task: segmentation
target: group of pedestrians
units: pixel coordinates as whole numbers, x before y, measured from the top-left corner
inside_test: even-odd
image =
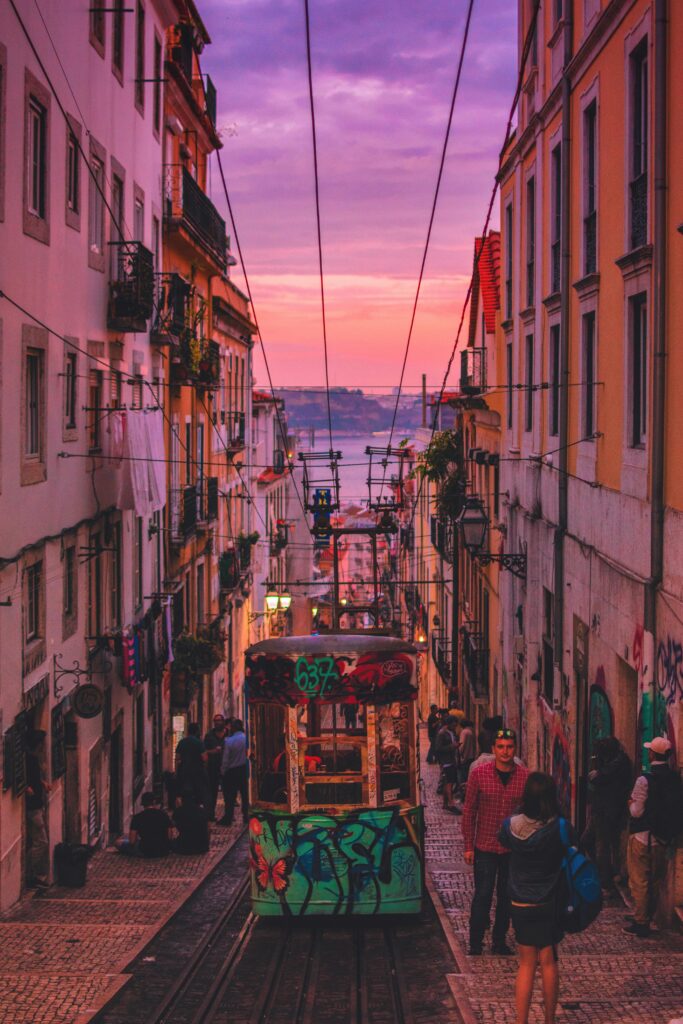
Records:
[[[543,772],[529,772],[517,756],[517,734],[495,719],[486,721],[479,739],[481,754],[468,768],[462,816],[465,863],[474,869],[474,887],[469,926],[469,955],[482,956],[495,891],[496,901],[490,952],[501,957],[514,955],[507,941],[508,925],[513,924],[519,959],[516,987],[516,1024],[527,1024],[536,971],[540,967],[546,1024],[554,1024],[559,989],[558,946],[564,936],[561,912],[566,895],[566,859],[571,847],[589,848],[595,858],[604,892],[623,871],[623,838],[628,824],[628,876],[635,910],[625,931],[639,938],[649,936],[659,890],[663,882],[668,853],[683,830],[683,789],[680,776],[669,764],[671,745],[665,737],[657,737],[647,744],[651,767],[633,782],[631,762],[614,736],[597,742],[589,782],[590,819],[580,840],[564,817],[553,778]],[[461,715],[441,715],[433,708],[439,724],[430,726],[430,762],[457,764],[459,741],[463,728]],[[449,775],[459,783],[457,772]]]
[[[176,746],[175,773],[170,773],[166,779],[171,815],[162,809],[160,800],[151,792],[143,793],[141,800],[142,810],[133,816],[128,836],[119,840],[116,845],[119,852],[127,856],[150,858],[164,857],[171,852],[183,854],[201,854],[209,851],[209,822],[215,821],[218,792],[222,789],[224,800],[224,814],[220,825],[232,825],[237,796],[240,796],[242,815],[246,823],[248,814],[247,761],[247,743],[242,721],[238,719],[227,720],[218,713],[214,718],[212,727],[202,741],[197,723],[189,723],[186,734]]]

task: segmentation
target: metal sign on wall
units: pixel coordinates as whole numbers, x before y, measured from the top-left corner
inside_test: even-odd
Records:
[[[74,712],[80,717],[86,719],[94,718],[102,712],[104,700],[102,692],[99,688],[92,684],[85,684],[77,689],[72,698],[72,704]]]

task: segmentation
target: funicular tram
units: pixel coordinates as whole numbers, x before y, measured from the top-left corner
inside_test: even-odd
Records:
[[[246,690],[250,769],[249,853],[253,912],[273,916],[417,914],[421,908],[423,892],[423,814],[419,796],[416,708],[416,650],[411,644],[391,636],[343,633],[271,639],[255,644],[246,653]]]

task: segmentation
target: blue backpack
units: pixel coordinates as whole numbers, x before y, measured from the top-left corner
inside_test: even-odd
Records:
[[[570,844],[567,823],[564,818],[559,818],[560,837],[565,849],[565,856],[562,862],[559,907],[559,919],[561,927],[568,933],[577,933],[583,931],[596,919],[602,908],[602,897],[600,881],[596,866],[575,847]]]

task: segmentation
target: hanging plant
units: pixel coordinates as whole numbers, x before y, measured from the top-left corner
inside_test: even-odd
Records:
[[[441,482],[448,476],[453,474],[461,468],[462,456],[461,448],[462,442],[461,432],[457,430],[449,430],[436,433],[427,448],[418,457],[418,472],[433,482]]]
[[[194,636],[188,633],[183,633],[173,641],[173,648],[174,660],[172,664],[172,670],[175,675],[185,674],[191,676],[206,674],[213,672],[221,662],[223,654],[218,645],[211,640]]]

